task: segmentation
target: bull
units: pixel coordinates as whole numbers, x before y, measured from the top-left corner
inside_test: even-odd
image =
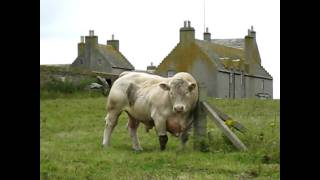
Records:
[[[104,147],[108,147],[111,135],[114,128],[117,124],[119,115],[124,111],[128,116],[128,122],[127,126],[132,142],[133,149],[137,151],[142,150],[137,134],[137,129],[140,123],[144,124],[147,132],[154,127],[159,139],[160,149],[161,151],[165,150],[168,139],[167,132],[179,138],[183,149],[188,139],[188,131],[190,128],[193,121],[193,112],[197,104],[198,98],[198,90],[196,81],[189,73],[183,72],[178,73],[171,77],[165,78],[160,76],[138,72],[123,72],[114,83],[110,90],[107,102],[107,108],[106,125],[104,130],[103,143]]]

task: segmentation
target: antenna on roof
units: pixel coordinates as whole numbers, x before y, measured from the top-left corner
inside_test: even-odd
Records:
[[[205,31],[205,0],[204,1],[204,33]]]

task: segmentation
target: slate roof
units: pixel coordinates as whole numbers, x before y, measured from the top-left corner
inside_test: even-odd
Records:
[[[244,55],[244,51],[234,48],[229,47],[219,44],[213,43],[208,41],[200,40],[195,40],[196,45],[198,45],[198,46],[208,57],[220,70],[227,70],[222,63],[222,60],[225,59],[244,59],[245,53]]]
[[[231,47],[239,49],[244,49],[245,42],[243,38],[238,38],[240,39],[211,39],[210,43],[211,42],[217,44],[223,45],[229,47]]]
[[[116,50],[110,45],[103,45],[99,44],[97,48],[100,54],[102,54],[105,59],[106,60],[111,64],[113,68],[130,69],[134,69],[133,65],[126,59],[122,53]]]
[[[212,41],[199,40],[195,40],[196,45],[204,52],[213,63],[217,66],[218,70],[225,71],[229,71],[226,67],[224,63],[225,60],[235,60],[239,62],[237,63],[246,63],[245,58],[244,43],[244,39],[219,39],[221,40],[214,39],[210,40]],[[255,72],[250,75],[263,77],[267,78],[272,79],[272,76],[259,64],[254,64],[255,68]]]

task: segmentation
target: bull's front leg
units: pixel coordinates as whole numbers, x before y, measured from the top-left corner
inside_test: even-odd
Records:
[[[166,149],[166,145],[168,140],[168,136],[166,135],[161,135],[159,136],[160,150],[162,151]]]
[[[161,152],[162,151],[166,149],[166,146],[168,139],[166,128],[166,119],[160,116],[155,116],[153,117],[156,131],[159,138],[160,148]]]
[[[180,141],[181,143],[179,151],[180,149],[181,151],[185,149],[186,143],[188,141],[189,137],[189,131],[187,131],[183,132],[180,136]]]
[[[185,127],[183,127],[183,131],[180,135],[180,141],[181,143],[180,150],[184,150],[185,148],[186,142],[188,141],[189,137],[192,124],[192,123],[194,119],[193,120],[193,115],[192,113],[190,117],[189,115],[189,119],[188,117],[186,123]]]

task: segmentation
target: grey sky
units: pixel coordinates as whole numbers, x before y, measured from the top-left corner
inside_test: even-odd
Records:
[[[90,29],[94,29],[97,36],[98,34],[100,44],[106,44],[106,40],[111,38],[112,33],[120,42],[120,50],[137,69],[144,69],[152,62],[157,66],[163,59],[175,46],[179,40],[179,29],[183,24],[183,20],[190,20],[192,26],[196,29],[196,39],[203,39],[204,21],[203,0],[85,0],[40,0],[40,64],[71,64],[76,57],[77,53],[77,44],[80,40],[80,35],[87,35]],[[246,34],[248,29],[252,24],[257,33],[257,41],[263,65],[268,72],[274,77],[274,98],[280,98],[280,0],[206,0],[206,25],[211,33],[211,38],[243,38]]]

